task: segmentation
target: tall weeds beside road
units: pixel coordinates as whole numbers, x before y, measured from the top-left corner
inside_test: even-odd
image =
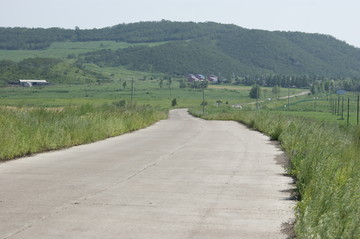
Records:
[[[144,106],[138,106],[130,104],[124,105],[105,105],[98,107],[89,104],[78,107],[68,107],[61,110],[50,110],[46,108],[28,109],[29,108],[11,109],[0,108],[0,161],[7,160],[36,153],[92,142],[139,129],[150,125],[157,121],[166,117],[166,113]]]
[[[289,173],[296,178],[296,184],[299,196],[299,201],[296,208],[296,218],[295,229],[297,237],[302,239],[319,238],[333,239],[338,238],[349,239],[360,238],[360,138],[360,128],[353,126],[347,127],[337,124],[324,122],[303,117],[289,116],[274,112],[243,111],[239,110],[219,108],[220,109],[208,109],[208,113],[204,114],[192,109],[194,115],[213,120],[233,120],[241,122],[250,127],[268,134],[272,139],[280,141],[283,149],[287,152],[291,162]]]

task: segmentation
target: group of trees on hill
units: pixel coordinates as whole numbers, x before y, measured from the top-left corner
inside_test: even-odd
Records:
[[[218,48],[223,52],[246,65],[251,65],[269,71],[280,74],[294,75],[305,74],[312,74],[337,77],[344,76],[360,76],[360,49],[357,49],[338,40],[333,37],[327,35],[284,32],[273,32],[257,30],[249,30],[243,29],[240,31],[222,34],[216,42]]]
[[[360,92],[360,77],[348,78],[344,78],[340,77],[336,78],[332,78],[322,77],[314,75],[295,75],[291,76],[285,75],[262,75],[241,77],[237,77],[231,81],[234,84],[239,85],[237,84],[252,86],[256,85],[261,86],[273,87],[296,88],[310,88],[312,93],[329,93],[341,89],[348,91],[356,92]]]
[[[48,29],[36,28],[31,29],[27,28],[21,28],[0,28],[0,49],[9,50],[29,50],[44,49],[50,46],[52,42],[60,41],[60,42],[68,40],[74,39],[74,34],[72,30],[67,30],[59,28],[52,28]]]
[[[142,22],[126,24],[120,24],[115,26],[98,29],[80,29],[78,26],[73,29],[51,28],[50,29],[36,28],[0,28],[0,49],[14,50],[19,49],[43,49],[49,47],[52,42],[63,41],[121,41],[132,43],[147,42],[158,42],[167,41],[188,40],[202,38],[215,38],[225,32],[238,30],[239,27],[232,25],[227,25],[210,22],[203,23],[185,22],[174,22],[163,20],[159,22]]]
[[[209,75],[213,74],[225,76],[230,81],[236,84],[244,84],[251,85],[255,83],[262,85],[274,85],[304,87],[308,87],[318,80],[314,76],[330,79],[340,79],[347,77],[358,80],[360,76],[360,49],[351,46],[328,35],[299,33],[300,32],[274,32],[259,30],[249,30],[233,25],[228,25],[209,22],[202,23],[186,22],[172,22],[163,20],[159,22],[143,22],[128,24],[121,24],[111,27],[99,29],[84,30],[77,27],[73,30],[57,28],[44,29],[40,28],[31,29],[25,28],[0,28],[0,49],[14,50],[19,49],[43,49],[50,46],[51,42],[62,41],[101,41],[105,40],[135,43],[157,42],[162,43],[154,46],[138,46],[115,50],[105,49],[84,54],[78,57],[78,65],[85,63],[92,63],[102,66],[124,66],[130,69],[158,73],[163,73],[173,76],[183,76],[193,72]],[[52,70],[49,64],[55,64],[51,59],[49,63],[42,61],[38,71],[19,64],[2,62],[7,66],[2,71],[4,76],[14,67],[17,76],[26,69],[30,75],[39,75],[44,74],[45,69]],[[346,88],[356,88],[356,84],[352,83],[342,86]],[[70,55],[73,60],[77,55]]]
[[[203,72],[207,74],[216,74],[220,72],[233,72],[237,74],[251,74],[256,71],[250,66],[244,66],[238,61],[215,49],[209,48],[196,42],[189,42],[182,41],[178,42],[172,42],[151,47],[147,46],[140,46],[121,49],[115,51],[111,50],[103,50],[87,53],[81,56],[80,63],[94,63],[101,66],[125,66],[130,69],[135,70],[155,72],[159,72],[177,76],[182,76],[186,75],[190,72]]]

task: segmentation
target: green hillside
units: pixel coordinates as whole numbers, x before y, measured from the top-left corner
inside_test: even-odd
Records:
[[[80,53],[79,63],[94,63],[100,66],[121,66],[133,70],[145,71],[175,75],[184,75],[189,73],[220,74],[226,76],[235,74],[239,76],[280,74],[281,75],[315,75],[331,78],[333,77],[360,77],[360,49],[349,45],[330,36],[326,35],[295,32],[273,32],[261,30],[251,30],[232,25],[221,24],[210,22],[201,23],[160,21],[161,22],[143,22],[128,24],[123,24],[100,29],[84,30],[77,28],[73,30],[56,28],[47,29],[7,28],[0,28],[0,48],[9,55],[9,51],[13,52],[24,51],[39,52],[41,56],[52,57],[64,59],[65,52],[70,59],[77,59]],[[54,49],[54,45],[66,45],[72,43],[74,47],[66,49]],[[87,42],[92,42],[89,48],[79,48]],[[49,49],[53,49],[52,56],[46,55],[50,53]]]
[[[154,72],[161,72],[173,75],[184,75],[193,72],[202,72],[208,74],[217,74],[221,72],[229,72],[239,74],[251,74],[262,69],[246,65],[244,65],[239,61],[225,54],[218,49],[192,41],[190,42],[181,41],[177,42],[172,42],[152,47],[147,46],[131,47],[114,51],[112,50],[102,50],[88,53],[82,55],[81,62],[94,63],[103,66],[125,66],[132,70],[136,70]]]
[[[4,84],[6,82],[15,82],[21,79],[44,79],[49,80],[50,83],[76,83],[93,82],[100,78],[104,79],[103,75],[86,70],[82,69],[75,65],[58,59],[50,58],[29,58],[17,63],[12,61],[4,60],[0,61],[0,84]]]

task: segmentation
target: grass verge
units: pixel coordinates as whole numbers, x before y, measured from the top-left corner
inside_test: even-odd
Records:
[[[105,104],[101,106],[95,106],[90,104],[86,104],[78,107],[66,107],[61,110],[50,110],[46,108],[20,108],[12,109],[0,108],[0,161],[10,160],[15,158],[32,154],[96,141],[139,129],[150,125],[157,121],[166,117],[165,111],[159,111],[147,106],[138,106],[134,104],[124,104],[124,102],[119,102],[116,104]]]
[[[297,238],[325,238],[329,239],[336,238],[360,238],[360,158],[360,128],[353,126],[346,127],[338,124],[297,116],[290,116],[278,112],[260,111],[243,111],[230,108],[209,108],[205,114],[196,109],[192,109],[191,113],[196,116],[212,120],[235,120],[267,134],[273,139],[281,142],[282,147],[287,153],[292,163],[288,170],[291,175],[295,177],[299,197],[299,201],[296,207],[296,217],[295,230]]]

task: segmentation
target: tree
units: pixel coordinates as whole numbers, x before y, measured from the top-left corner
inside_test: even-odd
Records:
[[[312,84],[311,88],[310,89],[311,94],[315,95],[316,94],[318,93],[318,86],[317,88],[316,84]]]
[[[253,86],[250,91],[249,96],[251,98],[256,99],[260,98],[261,93],[261,89],[259,85],[257,85],[257,84]]]
[[[79,41],[80,39],[80,29],[77,25],[75,28],[75,40]]]
[[[179,87],[182,88],[186,88],[187,86],[185,79],[181,79],[179,83]]]
[[[170,76],[168,79],[168,80],[167,84],[169,89],[170,99],[172,97],[172,93],[171,88],[172,80]]]

